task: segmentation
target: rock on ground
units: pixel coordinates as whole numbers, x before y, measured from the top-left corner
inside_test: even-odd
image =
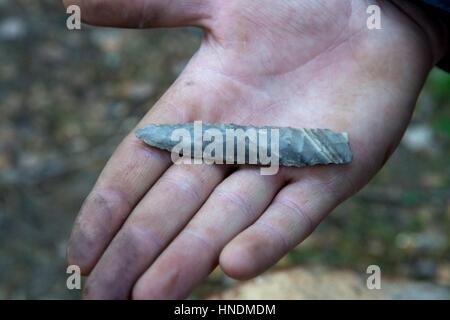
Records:
[[[450,299],[450,287],[439,286],[432,283],[382,277],[380,290],[369,290],[366,285],[368,274],[345,270],[329,270],[317,267],[305,268],[295,268],[268,273],[249,281],[236,285],[232,288],[208,297],[210,299],[228,299],[232,300],[239,299],[300,299],[360,299],[364,300],[371,299]]]

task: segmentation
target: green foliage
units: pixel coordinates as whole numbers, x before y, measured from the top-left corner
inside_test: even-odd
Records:
[[[440,69],[435,68],[430,75],[425,86],[425,90],[429,92],[434,99],[440,101],[449,101],[450,89],[450,74]]]

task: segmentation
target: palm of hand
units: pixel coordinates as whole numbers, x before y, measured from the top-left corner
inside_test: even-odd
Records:
[[[176,82],[152,109],[139,126],[148,123],[172,123],[202,120],[206,122],[328,128],[349,133],[354,160],[350,165],[300,169],[284,168],[275,176],[261,176],[256,168],[245,167],[233,172],[224,167],[203,165],[171,166],[167,153],[145,147],[130,133],[109,162],[83,208],[73,232],[68,258],[87,272],[93,269],[87,285],[87,295],[96,298],[126,298],[132,293],[134,298],[178,298],[186,296],[216,265],[219,260],[224,271],[236,278],[248,278],[265,270],[306,237],[333,208],[364,185],[375,174],[398,142],[408,122],[414,101],[428,70],[426,64],[426,52],[417,50],[425,39],[411,27],[412,22],[392,5],[385,4],[384,30],[369,31],[366,26],[366,5],[358,1],[267,1],[225,2],[216,5],[214,19],[207,15],[197,19],[207,30],[202,46]]]

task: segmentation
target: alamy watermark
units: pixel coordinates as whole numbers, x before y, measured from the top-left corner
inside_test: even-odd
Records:
[[[275,128],[254,128],[250,127],[245,130],[241,128],[229,128],[225,129],[225,134],[217,128],[208,128],[204,129],[202,121],[195,121],[193,132],[185,128],[175,129],[172,133],[171,140],[179,143],[174,146],[172,150],[171,157],[174,164],[240,164],[261,165],[260,171],[261,175],[275,175],[279,169],[279,129]]]
[[[81,290],[81,270],[79,266],[75,265],[71,265],[67,267],[66,272],[66,273],[70,275],[67,277],[66,284],[67,289],[72,290]]]
[[[378,30],[382,29],[381,20],[381,8],[377,5],[371,5],[367,8],[366,12],[369,16],[366,21],[367,28],[370,30]]]
[[[369,265],[366,270],[366,274],[370,275],[368,276],[366,281],[366,285],[369,290],[380,290],[381,288],[381,268],[377,265]]]
[[[366,21],[367,28],[370,30],[378,30],[382,29],[381,20],[381,10],[380,6],[376,5],[368,5],[366,12],[369,16]],[[71,5],[67,7],[66,13],[70,15],[66,21],[66,25],[68,30],[81,30],[81,10],[79,6],[75,5]]]
[[[75,5],[71,5],[67,7],[66,13],[70,15],[67,19],[66,21],[66,25],[68,30],[81,30],[81,10],[79,6]]]

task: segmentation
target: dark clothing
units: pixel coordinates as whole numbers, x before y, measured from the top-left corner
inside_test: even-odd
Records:
[[[423,3],[427,5],[423,6],[425,10],[430,11],[430,14],[435,16],[443,21],[445,21],[447,25],[447,35],[450,36],[450,0],[419,0]],[[439,67],[444,70],[450,72],[450,53],[447,54],[438,64]]]
[[[450,0],[420,0],[428,4],[439,8],[442,9],[447,10],[445,11],[450,12]]]

